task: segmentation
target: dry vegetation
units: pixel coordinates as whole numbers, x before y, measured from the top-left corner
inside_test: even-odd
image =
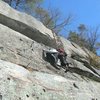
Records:
[[[95,55],[96,54],[92,54],[92,56],[89,56],[89,59],[88,57],[90,64],[91,65],[96,68],[99,68],[100,70],[100,57]]]

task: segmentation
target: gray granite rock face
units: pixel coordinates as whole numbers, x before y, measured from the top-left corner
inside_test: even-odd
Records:
[[[50,67],[50,64],[44,61],[42,55],[43,49],[49,48],[45,46],[46,45],[40,44],[29,38],[9,28],[5,26],[0,24],[0,59],[12,62],[27,68],[33,68],[35,70],[47,71],[47,68],[45,68],[49,65]],[[53,68],[52,66],[51,70]]]
[[[49,62],[44,61],[42,54],[43,53],[43,49],[45,49],[49,48],[42,44],[40,44],[21,34],[3,25],[0,25],[0,59],[11,62],[15,63],[24,67],[27,69],[27,68],[33,70],[41,71],[51,73],[56,73],[60,71],[56,69],[48,63]],[[72,71],[78,74],[88,76],[86,77],[95,76],[93,79],[95,79],[99,81],[100,81],[99,76],[92,71],[92,70],[88,68],[82,63],[69,57],[70,58],[67,58],[68,61],[67,62],[71,63],[70,72],[72,72]],[[65,74],[63,70],[63,73],[61,69],[62,76],[63,75]],[[66,78],[69,75],[65,75]],[[74,77],[73,78],[74,80]]]
[[[6,26],[10,27],[10,28],[23,34],[36,41],[40,43],[44,43],[45,45],[54,46],[51,44],[55,44],[54,37],[55,39],[54,34],[53,32],[52,34],[52,31],[45,27],[42,23],[31,16],[24,13],[19,12],[10,7],[9,5],[0,0],[0,23],[4,24]]]
[[[96,82],[88,81],[88,82],[84,80],[85,81],[79,81],[66,79],[63,77],[57,75],[53,75],[45,73],[37,72],[31,72],[27,70],[22,67],[15,64],[0,60],[0,99],[3,100],[99,100],[100,96],[100,84]]]
[[[71,70],[79,70],[80,75],[82,73],[84,73],[86,76],[86,72],[88,77],[88,74],[90,74],[89,77],[95,75],[93,76],[97,75],[100,80],[100,75],[99,70],[98,70],[92,66],[90,65],[88,57],[89,57],[90,54],[92,57],[92,53],[87,50],[87,53],[86,50],[83,49],[76,44],[72,42],[71,42],[66,39],[62,37],[60,37],[62,43],[65,50],[67,54],[68,58],[70,58],[70,61],[67,61],[73,64],[70,66],[74,69]]]
[[[59,42],[57,42],[58,45],[62,42],[61,46],[63,46],[65,50],[68,55],[67,57],[67,61],[69,64],[69,69],[67,73],[65,73],[65,69],[62,68],[59,70],[53,67],[50,63],[45,61],[42,54],[43,53],[43,49],[47,49],[52,47],[56,47],[54,40],[55,37],[51,31],[51,30],[47,29],[43,24],[32,17],[23,13],[16,11],[10,7],[5,3],[1,1],[0,2],[0,60],[0,100],[99,100],[100,98],[100,71],[99,69],[95,69],[94,67],[90,65],[88,59],[87,59],[89,52],[88,50],[84,50],[80,47],[74,43],[71,42],[61,37],[59,38]]]
[[[66,39],[62,37],[60,37],[62,43],[66,52],[68,55],[69,56],[70,56],[75,53],[76,54],[80,55],[80,57],[88,57],[87,53],[81,48],[76,44],[72,42],[71,42]]]
[[[0,73],[1,73],[2,79],[0,83],[1,89],[1,93],[3,100],[18,100],[22,99],[27,100],[27,99],[32,100],[30,99],[39,100],[86,100],[90,100],[93,98],[99,98],[99,93],[100,91],[98,90],[100,86],[98,82],[96,82],[89,80],[92,78],[88,77],[87,77],[91,72],[93,76],[97,76],[91,70],[85,67],[82,63],[75,60],[71,58],[67,58],[68,62],[72,63],[71,68],[70,66],[70,71],[66,73],[65,74],[63,70],[58,70],[52,67],[49,63],[45,62],[42,58],[42,49],[46,49],[49,48],[42,44],[36,43],[36,42],[21,34],[3,25],[0,25],[0,59],[15,63],[17,64],[17,65],[10,63],[2,61],[0,63],[1,68],[0,69],[2,69]],[[29,82],[31,78],[32,82]],[[59,76],[57,75],[61,75],[64,77]],[[21,65],[20,68],[18,65]],[[7,70],[9,69],[10,71]],[[95,92],[96,94],[93,93]],[[86,97],[84,98],[81,97]]]

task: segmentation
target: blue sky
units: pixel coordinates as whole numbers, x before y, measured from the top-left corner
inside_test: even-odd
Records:
[[[64,17],[70,14],[72,14],[74,18],[74,19],[71,25],[70,24],[70,29],[76,29],[79,24],[84,24],[91,27],[98,27],[96,26],[100,25],[100,0],[45,0],[45,4],[44,4],[47,8],[50,3],[51,5],[52,6],[56,8],[59,8],[62,13],[62,14]]]
[[[65,37],[67,35],[69,30],[76,30],[79,25],[80,24],[84,24],[89,27],[95,28],[100,25],[100,0],[45,0],[44,6],[47,7],[48,7],[50,3],[52,7],[59,8],[62,13],[62,16],[66,17],[67,16],[70,14],[72,14],[74,18],[73,22],[71,24],[68,28],[68,31],[65,33],[63,30],[62,33]],[[98,54],[100,55],[100,53],[98,50]]]

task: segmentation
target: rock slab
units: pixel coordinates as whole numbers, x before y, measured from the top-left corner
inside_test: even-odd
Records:
[[[52,31],[45,27],[41,22],[37,20],[33,17],[24,13],[19,12],[12,8],[7,4],[1,0],[0,1],[0,23],[1,23],[6,26],[7,26],[16,31],[20,32],[20,33],[25,35],[34,40],[40,43],[44,43],[46,45],[53,46],[54,43],[55,45],[55,39],[54,41],[55,35],[56,34],[52,33]]]
[[[22,67],[15,64],[10,63],[5,61],[0,60],[0,98],[3,98],[0,100],[99,100],[100,96],[100,84],[96,82],[77,81],[65,79],[66,78],[57,75],[53,75],[45,73],[37,72],[31,72],[27,70]]]

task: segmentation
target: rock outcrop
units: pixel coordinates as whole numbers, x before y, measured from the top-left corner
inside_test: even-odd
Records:
[[[17,11],[13,9],[8,5],[0,0],[0,60],[0,100],[99,100],[100,98],[100,70],[91,65],[89,61],[89,55],[93,54],[85,48],[84,49],[80,47],[74,43],[69,41],[62,37],[59,38],[61,44],[64,48],[67,54],[68,54],[67,59],[68,64],[69,62],[69,70],[66,74],[64,70],[63,67],[59,70],[53,67],[50,63],[45,61],[42,56],[43,50],[43,49],[47,49],[52,47],[56,45],[55,40],[57,43],[57,37],[54,36],[56,35],[50,31],[52,30],[47,29],[42,23],[38,21],[34,18],[26,14]]]
[[[90,77],[93,78],[93,77],[94,76],[96,75],[96,77],[97,75],[99,80],[100,78],[100,71],[98,70],[97,72],[96,68],[91,65],[90,64],[89,59],[90,55],[91,57],[95,55],[89,51],[85,48],[86,49],[83,49],[76,44],[67,40],[64,38],[60,37],[61,41],[66,52],[68,54],[68,58],[70,58],[71,62],[69,63],[73,62],[73,65],[70,67],[73,67],[71,70],[74,68],[74,69],[79,70],[78,73],[81,72],[80,74],[84,74],[86,76],[90,78]],[[93,75],[93,72],[95,74]],[[96,78],[97,77],[94,78],[95,80]],[[100,59],[99,57],[98,59]]]
[[[100,84],[96,82],[88,81],[78,81],[66,79],[60,76],[48,74],[47,73],[37,72],[32,73],[29,71],[18,65],[7,62],[0,60],[0,99],[3,100],[99,100],[100,96]]]
[[[56,37],[54,36],[55,34],[50,31],[52,30],[47,29],[42,23],[38,21],[34,18],[31,16],[24,13],[21,13],[13,9],[7,4],[1,1],[0,2],[0,23],[1,23],[6,26],[10,27],[10,28],[23,34],[36,41],[40,43],[44,43],[46,45],[53,46],[51,45],[55,43],[54,39]]]

